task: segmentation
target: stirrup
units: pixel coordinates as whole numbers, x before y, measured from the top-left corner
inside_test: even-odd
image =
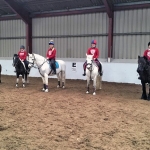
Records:
[[[87,74],[85,73],[82,75],[85,76]]]

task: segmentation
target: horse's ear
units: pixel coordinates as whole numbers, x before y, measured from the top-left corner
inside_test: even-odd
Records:
[[[140,58],[139,54],[138,56],[138,60]]]

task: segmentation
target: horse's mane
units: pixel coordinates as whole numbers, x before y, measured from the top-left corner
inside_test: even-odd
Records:
[[[86,55],[87,60],[88,59],[92,59],[93,55]]]
[[[38,54],[33,53],[33,54],[36,58],[39,57],[37,58],[44,60],[42,59],[46,60],[46,58]]]

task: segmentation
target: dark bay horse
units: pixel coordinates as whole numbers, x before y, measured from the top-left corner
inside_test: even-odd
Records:
[[[18,87],[19,77],[19,75],[22,75],[22,86],[25,87],[25,83],[27,80],[28,73],[27,72],[24,65],[23,64],[19,58],[20,57],[16,54],[14,54],[13,59],[13,66],[15,67],[16,71],[16,78],[17,76],[16,83],[16,87]]]
[[[0,84],[1,82],[1,75],[2,67],[0,63],[0,65]]]
[[[150,63],[147,59],[146,57],[142,57],[138,56],[138,66],[137,71],[139,74],[142,86],[142,94],[141,99],[147,100],[150,101]],[[149,86],[149,92],[147,96],[146,90],[146,86],[147,82]]]

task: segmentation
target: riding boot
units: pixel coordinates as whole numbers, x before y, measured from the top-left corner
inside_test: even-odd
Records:
[[[54,66],[55,64],[53,66],[53,74],[56,74],[56,67]]]
[[[52,71],[54,71],[53,74],[56,74],[56,68]]]
[[[100,62],[99,67],[99,73],[101,77],[103,75],[102,66]]]
[[[87,75],[86,74],[86,71],[84,70],[83,76]]]

